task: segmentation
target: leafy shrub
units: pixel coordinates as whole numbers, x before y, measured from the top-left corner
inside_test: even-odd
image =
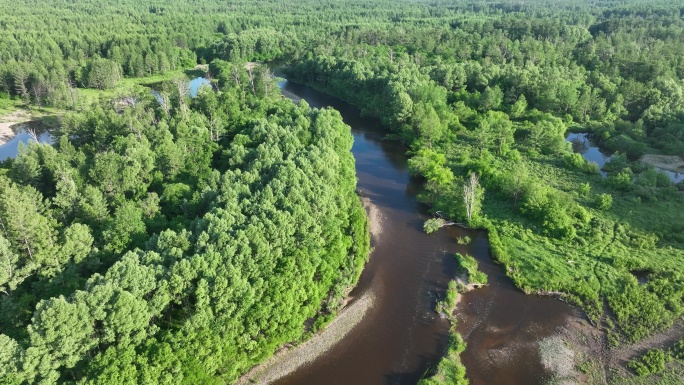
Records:
[[[581,184],[579,189],[578,192],[581,197],[588,197],[591,191],[591,187],[589,183],[584,183],[582,184]]]
[[[603,193],[598,195],[597,195],[594,202],[597,209],[604,211],[605,211],[609,210],[612,206],[613,202],[613,197],[609,194]]]
[[[445,222],[443,219],[439,218],[432,218],[425,221],[425,222],[423,226],[424,231],[428,234],[432,233],[438,230],[443,226]]]
[[[623,191],[627,191],[631,190],[633,186],[632,183],[632,174],[631,170],[627,169],[623,169],[619,173],[608,178],[607,182],[609,186],[617,190]]]
[[[445,356],[439,363],[435,372],[431,377],[420,380],[419,385],[466,385],[469,383],[466,377],[466,368],[461,362],[460,355],[466,348],[466,344],[461,335],[454,332],[451,337],[449,347]]]
[[[650,349],[647,353],[640,357],[629,362],[628,367],[634,371],[639,376],[643,376],[662,372],[664,370],[666,363],[670,361],[672,358],[661,349]]]
[[[599,170],[599,166],[595,162],[591,162],[584,159],[582,155],[578,153],[570,153],[565,155],[563,159],[566,166],[573,169],[576,169],[585,173],[590,174],[597,173]]]
[[[446,317],[446,318],[451,319],[454,310],[456,306],[456,302],[458,298],[458,288],[456,280],[451,280],[448,285],[446,293],[445,298],[437,303],[436,308],[436,312]]]
[[[684,360],[684,340],[677,342],[673,347],[670,348],[670,353],[673,358],[679,360]]]
[[[486,274],[478,270],[478,263],[472,256],[468,255],[462,255],[456,252],[455,256],[460,268],[464,270],[468,273],[468,280],[470,284],[486,285],[488,282],[488,278]]]

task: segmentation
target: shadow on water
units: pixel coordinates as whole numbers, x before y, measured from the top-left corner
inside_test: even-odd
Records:
[[[376,298],[374,307],[354,329],[330,350],[276,383],[283,385],[330,384],[393,385],[416,384],[425,373],[439,361],[448,344],[449,323],[433,311],[436,300],[444,295],[448,283],[456,274],[455,252],[467,253],[477,258],[483,270],[490,275],[490,286],[477,292],[466,294],[460,307],[459,331],[465,335],[470,346],[464,356],[472,384],[537,384],[543,373],[536,351],[536,341],[552,332],[573,309],[560,301],[523,295],[506,277],[502,268],[491,262],[486,234],[452,227],[427,236],[422,230],[423,222],[430,217],[425,206],[415,199],[421,188],[421,179],[409,177],[406,150],[399,142],[382,140],[385,132],[377,119],[361,118],[357,108],[304,86],[285,81],[280,83],[284,95],[302,98],[312,107],[333,107],[340,112],[345,122],[352,127],[359,193],[369,198],[382,214],[381,235],[373,243],[374,250],[352,295],[357,296],[373,290]],[[486,356],[496,348],[517,344],[527,348],[510,349],[509,361],[492,362]],[[457,245],[456,238],[466,234],[474,240],[468,245]]]

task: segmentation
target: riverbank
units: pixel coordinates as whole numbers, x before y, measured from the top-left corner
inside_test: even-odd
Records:
[[[369,227],[370,233],[373,239],[377,241],[382,233],[383,227],[383,217],[381,212],[377,206],[373,204],[370,198],[365,197],[361,197],[361,201],[366,211],[369,223]]]
[[[269,384],[284,377],[317,358],[328,351],[344,338],[364,317],[373,306],[375,299],[374,291],[369,291],[353,301],[339,313],[337,317],[323,330],[297,347],[287,346],[282,348],[265,362],[253,368],[235,383],[239,385],[248,384]]]
[[[297,346],[291,345],[282,346],[271,358],[252,368],[237,381],[235,385],[250,384],[269,384],[288,375],[305,365],[313,361],[330,350],[356,327],[364,318],[376,301],[376,291],[372,288],[357,298],[349,296],[343,300],[343,308],[327,326],[305,342]],[[373,240],[377,241],[382,233],[382,215],[378,207],[372,203],[371,199],[366,197],[359,197],[366,212],[369,224],[369,230]],[[352,286],[347,292],[352,292]]]
[[[626,367],[630,361],[641,356],[650,349],[670,346],[684,338],[684,322],[677,323],[669,329],[638,342],[630,344],[625,343],[615,347],[611,347],[608,341],[608,332],[603,328],[593,325],[583,316],[577,314],[567,318],[564,324],[556,329],[555,333],[543,341],[539,345],[540,356],[552,379],[558,383],[570,385],[597,384],[618,384],[633,383],[644,384],[659,383],[659,376],[645,377],[635,377]]]

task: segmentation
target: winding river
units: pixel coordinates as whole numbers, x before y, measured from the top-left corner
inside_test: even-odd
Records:
[[[420,190],[420,182],[411,178],[407,166],[406,150],[399,142],[382,140],[385,133],[377,120],[360,116],[359,109],[305,86],[285,81],[280,84],[284,95],[294,100],[304,99],[312,107],[333,107],[340,112],[345,122],[351,126],[354,139],[352,151],[355,157],[359,193],[370,200],[380,211],[382,232],[374,241],[374,250],[357,286],[351,294],[355,298],[371,290],[376,298],[374,307],[356,327],[329,351],[276,383],[282,385],[374,385],[414,384],[439,361],[447,346],[449,324],[432,310],[456,272],[454,252],[467,253],[478,259],[481,269],[489,275],[490,286],[464,295],[457,311],[459,315],[458,331],[466,338],[468,349],[462,356],[472,385],[497,384],[544,384],[548,376],[540,362],[537,342],[553,333],[556,328],[564,324],[567,317],[577,315],[577,311],[564,303],[553,299],[525,295],[514,287],[500,266],[491,261],[486,233],[448,227],[428,236],[422,230],[423,221],[431,217],[424,206],[415,197]],[[456,237],[467,235],[473,240],[469,245],[457,245]]]
[[[454,252],[472,254],[478,261],[481,269],[489,275],[490,286],[464,295],[457,310],[459,317],[458,330],[466,339],[469,347],[462,356],[471,385],[532,385],[545,383],[548,375],[540,363],[537,343],[563,325],[568,317],[577,316],[577,310],[557,300],[525,295],[514,287],[500,266],[491,261],[486,233],[447,228],[429,236],[422,231],[423,222],[430,217],[426,207],[418,202],[416,196],[421,187],[420,181],[411,178],[407,166],[406,149],[396,141],[383,141],[385,132],[377,120],[360,116],[359,110],[353,106],[304,86],[285,81],[280,84],[284,95],[294,100],[304,99],[313,107],[332,107],[340,112],[344,120],[352,129],[359,193],[370,200],[380,213],[381,234],[373,239],[374,250],[356,288],[352,291],[351,296],[357,298],[371,291],[375,299],[374,306],[357,326],[330,350],[276,383],[282,385],[413,385],[439,361],[447,346],[449,323],[433,311],[436,301],[443,296],[448,283],[456,274]],[[28,139],[21,135],[0,148],[1,157],[15,156],[17,143]],[[458,245],[456,239],[467,234],[473,241],[468,245]]]

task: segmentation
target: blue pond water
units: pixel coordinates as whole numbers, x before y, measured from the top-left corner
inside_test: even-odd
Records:
[[[198,93],[200,88],[204,85],[211,85],[211,82],[207,79],[203,77],[197,77],[189,81],[189,87],[188,89],[190,97],[194,98]],[[163,103],[162,102],[161,96],[157,90],[152,89],[152,93],[157,99],[159,103]]]
[[[17,156],[19,147],[19,143],[27,144],[28,142],[33,140],[29,132],[22,128],[19,128],[17,135],[3,145],[0,145],[0,162],[8,158],[13,158]],[[38,138],[40,143],[52,143],[52,139],[49,132],[43,132]]]

